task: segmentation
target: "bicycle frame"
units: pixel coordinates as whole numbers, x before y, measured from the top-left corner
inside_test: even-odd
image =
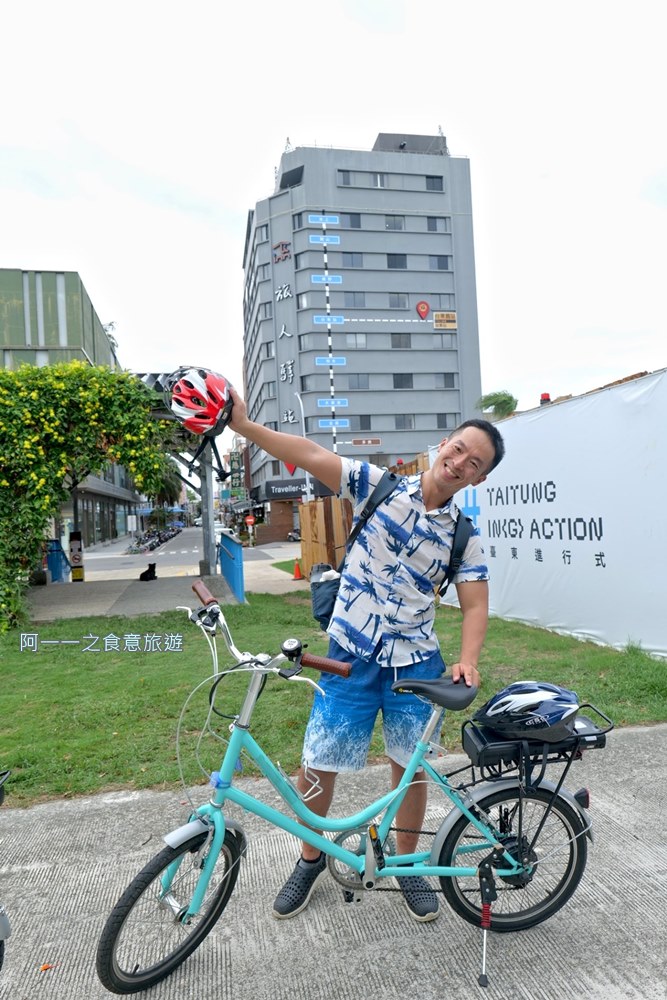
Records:
[[[372,854],[368,851],[362,854],[348,850],[316,831],[320,830],[332,833],[356,832],[367,828],[381,815],[377,828],[377,838],[380,844],[384,843],[407,792],[420,768],[452,804],[452,808],[465,815],[479,832],[483,840],[461,851],[469,853],[500,850],[507,864],[506,868],[496,868],[495,873],[498,877],[518,875],[524,868],[503,849],[494,831],[467,806],[459,792],[451,786],[447,777],[439,774],[425,758],[442,715],[442,709],[435,706],[397,787],[354,814],[338,818],[322,817],[310,810],[295,787],[265,753],[247,728],[262,685],[262,674],[259,670],[253,673],[241,713],[232,726],[230,738],[210,802],[196,809],[188,825],[194,831],[193,822],[200,821],[200,830],[212,832],[212,843],[195,891],[182,918],[186,920],[198,912],[225,836],[226,826],[223,807],[226,802],[231,802],[342,862],[359,875],[361,887],[372,888],[377,880],[394,876],[478,876],[478,866],[464,867],[437,866],[429,863],[430,851],[391,856],[391,862],[378,867]],[[246,753],[294,815],[288,815],[234,786],[233,781],[237,764],[242,752]],[[180,863],[179,859],[163,878],[162,886],[166,896]],[[372,875],[367,871],[372,860]]]

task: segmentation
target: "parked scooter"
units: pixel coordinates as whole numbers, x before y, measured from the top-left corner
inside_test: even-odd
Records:
[[[301,536],[299,528],[295,528],[287,533],[287,540],[290,541],[297,542],[301,541]]]
[[[0,903],[0,970],[4,961],[5,945],[5,941],[10,937],[11,931],[10,923],[2,903]],[[5,798],[4,784],[10,774],[10,771],[0,772],[0,806]]]

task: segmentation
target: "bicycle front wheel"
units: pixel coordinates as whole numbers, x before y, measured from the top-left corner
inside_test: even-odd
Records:
[[[233,891],[239,871],[240,850],[236,837],[227,830],[201,909],[195,917],[185,918],[185,913],[211,846],[207,834],[200,834],[176,848],[166,847],[149,862],[126,889],[111,913],[102,932],[98,946],[96,965],[98,977],[107,989],[118,994],[134,993],[154,985],[168,976],[199,946],[221,915]],[[163,890],[162,878],[168,870],[172,872],[177,869],[171,878],[168,893]]]
[[[491,905],[491,931],[506,932],[527,929],[549,918],[569,900],[581,880],[587,860],[586,828],[581,814],[562,797],[557,797],[547,815],[551,792],[538,788],[520,797],[517,788],[492,793],[477,802],[478,808],[489,815],[496,838],[513,858],[524,860],[523,872],[512,877],[495,875],[497,898]],[[438,864],[450,867],[473,867],[491,852],[489,842],[466,817],[462,816],[446,837]],[[480,926],[482,905],[478,876],[440,877],[443,894],[456,913],[468,922]],[[546,818],[536,843],[531,843],[546,813]]]

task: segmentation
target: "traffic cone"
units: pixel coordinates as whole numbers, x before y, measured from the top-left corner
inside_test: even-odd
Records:
[[[298,560],[295,560],[293,580],[302,580],[303,578],[300,568]]]

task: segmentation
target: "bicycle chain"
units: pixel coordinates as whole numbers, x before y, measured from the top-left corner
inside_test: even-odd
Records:
[[[431,831],[403,828],[391,827],[389,833],[406,833],[417,834],[421,836],[427,836],[434,837],[438,831]],[[358,891],[363,891],[399,893],[403,891],[397,886],[380,886],[376,883],[372,890],[366,890],[362,884],[358,885]],[[429,887],[434,893],[443,894],[444,890],[441,888],[433,888],[429,883]]]

